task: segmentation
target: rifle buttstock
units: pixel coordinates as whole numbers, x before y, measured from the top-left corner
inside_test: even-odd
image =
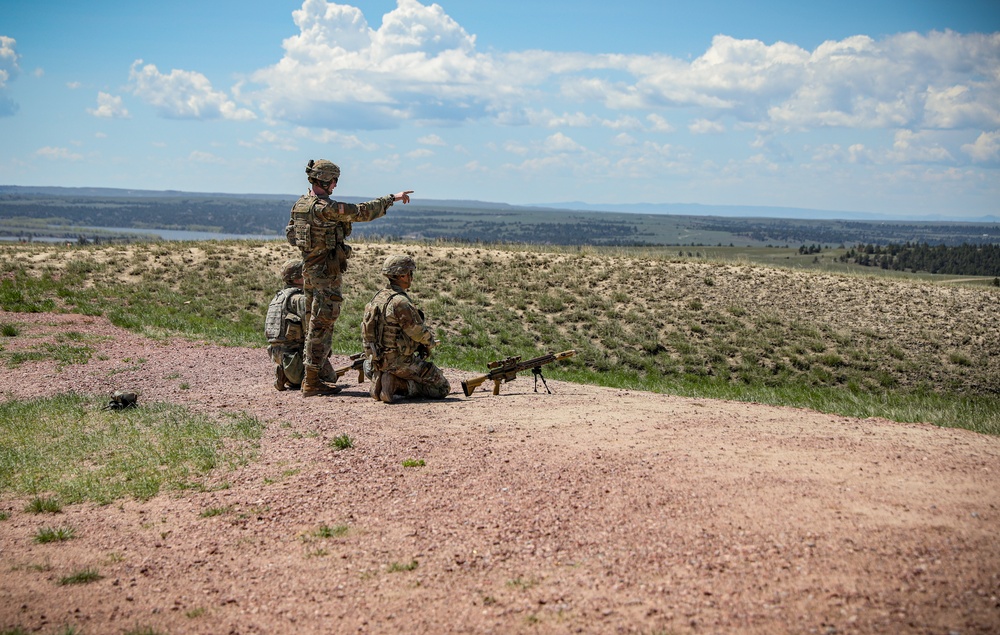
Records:
[[[474,391],[488,379],[487,375],[481,376],[462,381],[461,383],[465,397],[471,397]]]

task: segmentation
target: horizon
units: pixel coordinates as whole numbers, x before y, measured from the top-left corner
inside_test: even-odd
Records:
[[[77,187],[272,195],[305,191],[304,165],[309,159],[330,158],[343,168],[339,192],[365,199],[406,188],[433,200],[503,201],[518,206],[594,205],[599,206],[686,205],[795,209],[901,219],[1000,217],[1000,5],[971,0],[802,3],[780,0],[749,6],[736,0],[714,0],[696,5],[646,1],[625,2],[611,12],[595,0],[509,1],[500,6],[448,1],[376,0],[339,4],[321,0],[227,0],[149,5],[113,0],[42,3],[13,0],[0,30],[0,181],[41,188],[54,181]]]
[[[641,202],[624,204],[594,204],[581,201],[567,201],[543,203],[516,203],[470,199],[438,198],[423,199],[417,197],[412,199],[410,205],[447,204],[467,203],[530,210],[578,212],[606,212],[610,213],[745,218],[788,220],[860,221],[901,223],[912,222],[940,223],[944,222],[989,224],[1000,222],[1000,216],[990,214],[973,217],[923,215],[895,216],[876,213],[826,209],[752,205],[716,205],[686,202],[672,203]],[[27,186],[11,184],[0,184],[0,196],[11,189],[60,195],[64,189],[68,195],[83,195],[77,190],[108,191],[125,197],[130,194],[210,196],[270,199],[286,196],[290,201],[299,197],[299,193],[220,192],[214,191],[158,190],[93,186]],[[355,202],[365,201],[364,197],[345,195],[340,200]],[[686,211],[681,208],[705,208]],[[771,211],[773,215],[765,215],[765,211]]]

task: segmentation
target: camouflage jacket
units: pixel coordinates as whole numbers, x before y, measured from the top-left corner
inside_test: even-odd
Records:
[[[380,339],[378,348],[386,354],[402,357],[411,357],[422,345],[428,348],[433,347],[436,343],[431,329],[426,325],[423,312],[413,305],[405,290],[395,285],[390,284],[375,295],[366,307],[366,314],[370,308],[377,308],[382,317],[382,322],[379,326]],[[365,341],[365,348],[370,349],[372,342]]]
[[[352,230],[352,223],[371,221],[383,216],[395,200],[392,194],[358,204],[338,202],[324,196],[307,193],[299,198],[291,209],[289,222],[286,226],[286,238],[290,244],[299,248],[302,253],[304,264],[304,274],[308,281],[310,273],[325,269],[330,277],[335,277],[339,272],[346,271],[351,251],[345,240]]]

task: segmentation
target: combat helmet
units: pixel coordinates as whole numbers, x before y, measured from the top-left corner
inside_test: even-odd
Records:
[[[399,277],[415,271],[416,267],[415,262],[411,256],[403,254],[389,255],[384,262],[381,271],[382,275],[391,278]]]
[[[300,259],[293,259],[286,262],[282,271],[282,278],[285,284],[289,286],[293,286],[295,281],[303,277],[303,261]]]
[[[339,180],[340,172],[340,167],[328,160],[324,159],[318,160],[309,160],[305,171],[310,180],[315,180],[325,184],[335,180]]]

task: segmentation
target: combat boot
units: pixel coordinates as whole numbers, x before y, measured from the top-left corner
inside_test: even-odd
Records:
[[[370,397],[376,401],[381,401],[382,379],[382,372],[375,371],[371,379],[370,388]]]
[[[381,374],[381,389],[379,395],[382,402],[389,404],[396,403],[396,397],[395,393],[397,385],[397,381],[394,375],[388,372],[386,372]]]
[[[287,379],[282,366],[280,365],[276,365],[275,370],[275,379],[274,386],[278,391],[282,391],[286,390]]]
[[[320,371],[320,379],[327,383],[336,384],[338,377],[329,358],[325,359]]]
[[[325,382],[320,379],[320,367],[308,366],[305,369],[305,375],[300,388],[303,397],[309,397],[319,395],[331,395],[341,392],[341,387]]]

